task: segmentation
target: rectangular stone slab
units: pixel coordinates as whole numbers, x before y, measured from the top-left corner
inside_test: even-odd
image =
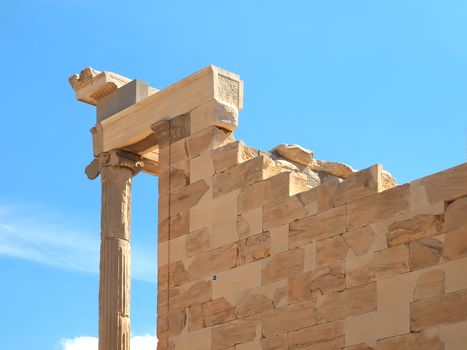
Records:
[[[162,90],[96,124],[94,135],[94,151],[95,155],[118,148],[125,148],[144,139],[152,133],[151,126],[156,123],[188,112],[214,99],[219,102],[228,104],[240,110],[242,106],[243,84],[238,75],[234,74],[213,66],[209,66]]]

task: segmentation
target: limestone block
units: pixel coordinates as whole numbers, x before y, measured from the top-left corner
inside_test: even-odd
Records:
[[[206,192],[209,188],[209,187],[204,180],[199,180],[183,188],[170,195],[170,210],[172,215],[189,209],[198,203],[201,198]]]
[[[294,196],[286,198],[280,201],[274,202],[269,203],[264,205],[263,210],[263,229],[267,230],[271,228],[281,226],[289,223],[297,219],[304,217],[307,213],[298,195],[294,195]]]
[[[316,309],[313,302],[306,302],[302,303],[298,303],[290,305],[274,310],[271,314],[262,316],[262,334],[264,337],[268,337],[303,328],[312,326],[316,324]]]
[[[319,240],[331,237],[342,233],[346,231],[346,206],[340,206],[311,216],[307,216],[290,224],[289,243],[289,247],[294,247],[301,246],[307,243],[310,243],[315,240]]]
[[[238,109],[233,105],[221,103],[215,100],[206,103],[199,107],[194,109],[190,112],[191,118],[191,131],[195,133],[209,127],[214,126],[230,131],[234,131],[238,125]]]
[[[274,309],[273,300],[267,296],[263,294],[252,294],[245,297],[243,301],[238,305],[237,316],[238,318],[242,318],[253,315],[269,311]]]
[[[441,295],[444,294],[444,280],[445,282],[444,272],[440,270],[430,270],[432,271],[426,272],[419,277],[414,291],[414,301]]]
[[[451,324],[450,324],[437,328],[437,334],[442,341],[445,345],[445,349],[452,350],[464,350],[467,343],[467,321]]]
[[[448,293],[459,290],[463,289],[467,289],[467,274],[464,272],[467,271],[467,258],[463,258],[461,259],[455,260],[445,263],[445,287],[446,293]]]
[[[382,166],[378,164],[371,167],[354,173],[350,176],[337,187],[333,200],[335,207],[346,203],[349,201],[364,197],[380,192],[382,177]]]
[[[443,215],[420,214],[411,218],[392,223],[388,228],[388,245],[392,246],[427,237],[434,236],[440,234],[443,228],[444,219]]]
[[[243,212],[249,210],[259,207],[271,201],[280,201],[296,193],[301,192],[307,189],[306,185],[306,181],[295,173],[288,172],[284,172],[263,181],[256,182],[242,190],[239,196],[238,203],[239,212]]]
[[[159,323],[160,319],[158,319],[158,334],[164,335],[169,337],[178,335],[185,329],[186,325],[186,310],[178,310],[169,312],[167,316],[163,317],[165,320]],[[165,326],[164,322],[167,324]]]
[[[354,171],[349,165],[343,163],[326,161],[321,160],[313,159],[312,163],[308,165],[311,169],[315,171],[322,171],[327,173],[344,179],[348,178],[353,175]]]
[[[370,247],[374,244],[376,237],[375,233],[370,226],[364,226],[344,233],[343,237],[346,243],[351,250],[356,256],[360,256],[368,253]]]
[[[289,249],[288,239],[289,235],[289,225],[282,225],[284,226],[275,227],[270,229],[269,231],[271,239],[271,255],[274,255],[281,252],[286,251]]]
[[[262,282],[263,284],[277,280],[285,277],[289,277],[299,273],[303,271],[304,267],[304,262],[305,254],[303,248],[294,248],[294,249],[284,252],[278,254],[273,257],[264,267],[262,271]]]
[[[235,350],[262,350],[262,348],[260,340],[256,340],[256,341],[246,343],[237,345],[235,346]]]
[[[378,339],[381,339],[410,332],[410,314],[409,303],[395,305],[390,308],[387,308],[347,318],[344,322],[344,326],[346,337],[346,345],[361,344],[375,345]]]
[[[402,245],[385,249],[378,252],[364,256],[347,260],[346,263],[347,272],[346,277],[346,283],[347,287],[352,287],[368,283],[375,280],[389,277],[394,275],[403,273],[408,271],[409,267],[409,251],[406,245]]]
[[[317,251],[316,242],[312,242],[314,243],[307,244],[303,246],[303,247],[305,254],[304,263],[304,267],[303,271],[305,272],[314,270],[317,266]]]
[[[238,236],[240,239],[249,237],[257,234],[263,232],[262,221],[262,213],[263,215],[262,207],[258,207],[258,208],[250,210],[241,214],[237,216],[237,226]]]
[[[354,345],[347,347],[344,348],[344,350],[375,350],[375,348],[363,343],[355,345]]]
[[[453,323],[467,320],[467,289],[444,295],[426,299],[419,300],[411,303],[411,331],[418,332],[433,327],[444,324]]]
[[[237,223],[237,217],[232,217],[222,221],[218,221],[214,222],[211,226],[210,235],[211,236],[212,248],[217,248],[226,245],[230,244],[238,240]]]
[[[445,216],[446,219],[444,228],[446,231],[462,227],[467,228],[467,197],[463,197],[449,204],[446,209]]]
[[[467,226],[464,226],[457,229],[452,230],[446,233],[444,243],[443,259],[448,261],[461,258],[467,256]]]
[[[158,241],[161,242],[167,241],[169,238],[174,239],[183,235],[189,233],[190,227],[190,211],[186,210],[172,215],[171,217],[159,218],[158,227]]]
[[[386,220],[398,214],[409,210],[409,197],[410,189],[408,185],[402,185],[382,192],[349,202],[347,205],[347,214],[348,228],[351,229],[367,225],[370,223]]]
[[[221,147],[228,143],[233,142],[233,137],[229,131],[212,126],[194,133],[190,136],[186,138],[186,147],[189,159],[194,158],[205,152]]]
[[[213,176],[214,172],[213,164],[211,155],[208,151],[194,158],[189,161],[190,169],[189,177],[191,183],[195,182],[198,180]]]
[[[317,261],[318,265],[329,265],[340,262],[346,259],[348,252],[349,248],[347,244],[342,235],[341,235],[318,241],[317,242]]]
[[[365,285],[344,290],[345,291],[325,295],[322,304],[317,307],[317,318],[319,323],[328,322],[335,320],[343,319],[348,317],[370,312],[376,310],[377,302],[376,283],[370,283]]]
[[[280,144],[270,151],[279,155],[287,159],[300,164],[308,165],[312,162],[313,158],[313,152],[298,145],[294,144]]]
[[[249,237],[238,242],[238,261],[239,265],[246,264],[270,256],[271,250],[271,238],[269,232],[264,232],[257,235]]]
[[[280,335],[264,338],[261,339],[261,342],[262,350],[288,350],[288,344],[287,335],[283,334],[285,335]]]
[[[208,252],[211,248],[211,243],[209,231],[207,227],[205,227],[188,234],[186,240],[186,252],[188,257],[198,256],[199,254]]]
[[[345,290],[345,268],[343,264],[338,264],[333,266],[328,266],[311,271],[295,275],[289,278],[288,289],[288,302],[291,303],[299,302],[313,299],[314,293],[317,292],[324,295]]]
[[[440,261],[443,254],[443,235],[440,236],[424,238],[416,241],[409,242],[410,256],[410,269],[414,270],[438,264]]]
[[[339,179],[333,179],[307,191],[300,193],[299,196],[305,207],[309,213],[309,215],[313,215],[319,212],[327,210],[333,208],[333,201],[334,195],[340,183]]]
[[[411,333],[398,336],[380,340],[378,341],[377,348],[379,350],[391,350],[395,349],[406,350],[444,350],[445,346],[438,336],[429,336],[423,333]]]
[[[337,349],[343,347],[345,344],[345,336],[342,322],[338,321],[314,326],[289,333],[289,349],[291,350],[307,348],[308,349]]]
[[[203,320],[204,325],[208,327],[214,325],[227,322],[236,319],[236,311],[235,307],[225,300],[225,298],[219,298],[202,304],[202,310]]]
[[[207,252],[199,255],[190,263],[188,269],[192,280],[207,277],[220,272],[228,270],[236,266],[237,262],[237,244],[233,243]]]
[[[286,293],[287,289],[287,279],[285,278],[272,283],[246,290],[241,291],[235,295],[234,299],[237,305],[237,317],[240,318],[249,316],[269,311],[287,304],[287,297]]]
[[[173,350],[205,350],[211,348],[211,339],[212,337],[211,332],[211,328],[206,328],[187,333],[182,334],[171,338],[172,343],[173,342],[174,346]]]
[[[170,240],[159,243],[158,248],[158,260],[159,266],[185,259],[187,257],[186,246],[187,235],[183,235]]]
[[[212,226],[212,224],[219,222],[223,222],[234,219],[236,223],[237,215],[237,206],[238,190],[212,200],[203,201],[190,209],[190,215],[191,219],[190,224],[190,230],[193,231],[206,227]]]
[[[168,286],[172,287],[181,285],[186,283],[190,281],[190,276],[183,261],[178,261],[173,263],[159,267],[158,270],[158,288],[164,289],[168,288]]]
[[[163,303],[169,301],[170,310],[179,310],[184,309],[192,305],[199,303],[203,303],[211,300],[212,290],[212,286],[211,281],[200,280],[195,282],[176,287],[169,290],[169,295],[167,298],[167,292],[159,290],[158,295],[159,305],[163,306]],[[158,310],[161,310],[160,306],[158,306]]]
[[[457,166],[443,171],[411,182],[410,186],[414,188],[414,191],[422,191],[425,195],[425,205],[432,204],[441,201],[451,201],[467,195],[467,163],[462,164]],[[422,205],[419,200],[418,206]]]
[[[165,171],[174,165],[180,162],[188,160],[188,153],[186,147],[186,141],[187,140],[183,139],[168,145],[159,148],[159,163],[161,168],[161,172]]]
[[[236,166],[242,163],[259,155],[259,151],[247,146],[241,141],[234,141],[236,142],[229,143],[223,146],[212,151],[212,156],[214,169],[215,173],[219,173]]]
[[[219,173],[214,176],[214,181],[213,194],[214,198],[235,190],[244,188],[252,184],[257,181],[263,180],[279,173],[281,171],[270,158],[263,156],[258,156],[242,163],[223,172]]]
[[[217,298],[253,288],[261,285],[261,271],[262,263],[261,261],[257,261],[228,270],[217,274],[216,279],[213,283],[213,298]]]
[[[258,338],[259,336],[257,329],[257,322],[249,320],[242,319],[233,321],[216,326],[212,328],[212,350],[218,350],[227,348],[235,345],[249,342],[254,340]]]

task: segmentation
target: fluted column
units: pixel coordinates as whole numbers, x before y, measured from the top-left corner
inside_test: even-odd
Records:
[[[120,151],[115,151],[99,156],[99,172],[101,176],[102,190],[101,225],[100,272],[99,301],[99,350],[130,350],[130,286],[131,282],[130,223],[131,214],[130,210],[132,177],[136,174],[138,165],[138,158],[133,155]]]

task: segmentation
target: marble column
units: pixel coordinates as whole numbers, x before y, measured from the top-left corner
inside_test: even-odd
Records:
[[[130,286],[131,282],[130,223],[131,214],[130,210],[132,177],[137,173],[138,163],[138,157],[121,151],[113,151],[99,156],[99,172],[101,176],[102,190],[101,225],[100,270],[99,301],[99,350],[130,350]]]

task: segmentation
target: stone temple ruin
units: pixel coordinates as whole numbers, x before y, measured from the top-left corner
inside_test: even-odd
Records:
[[[97,106],[97,121],[92,130],[94,159],[85,170],[89,178],[101,177],[102,191],[99,309],[99,350],[128,350],[130,334],[130,207],[132,177],[140,171],[159,176],[158,237],[158,304],[157,327],[158,349],[189,350],[374,349],[441,350],[467,350],[467,163],[399,186],[379,164],[357,172],[345,164],[316,160],[312,152],[295,145],[280,145],[270,152],[259,151],[235,140],[233,135],[242,105],[243,83],[237,75],[213,66],[208,67],[160,91],[140,81],[88,68],[69,79],[78,100]]]

